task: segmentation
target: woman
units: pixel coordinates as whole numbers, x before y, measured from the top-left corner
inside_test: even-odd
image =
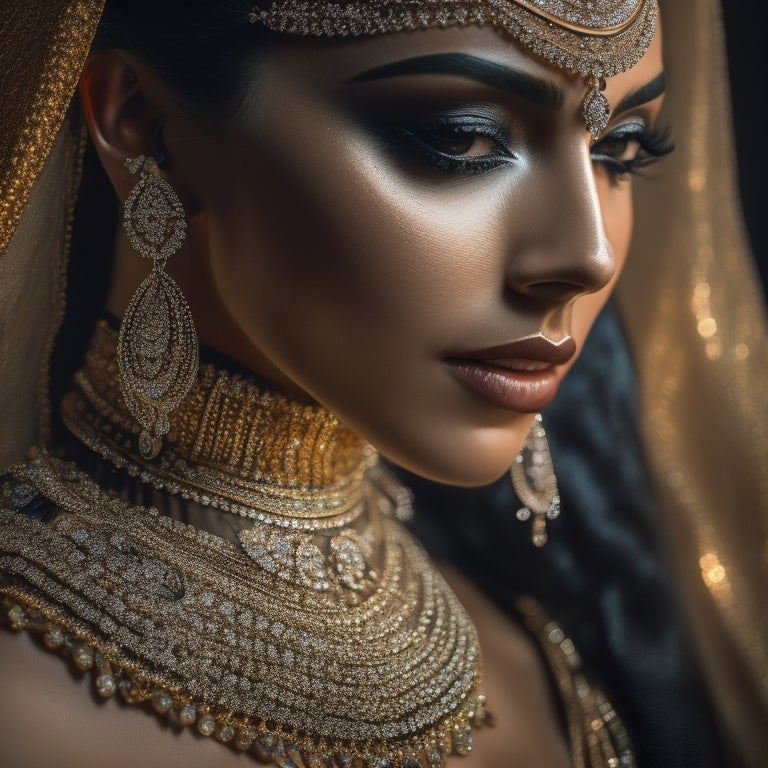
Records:
[[[491,26],[451,3],[394,5],[391,18],[368,6],[278,3],[252,9],[166,7],[151,21],[109,2],[94,49],[80,74],[80,98],[92,143],[73,231],[73,260],[108,247],[118,233],[106,310],[123,322],[100,321],[86,359],[60,409],[66,431],[52,439],[56,455],[77,462],[77,471],[42,452],[15,468],[4,487],[4,591],[11,627],[29,630],[94,674],[98,694],[109,699],[118,689],[129,703],[147,701],[176,723],[283,765],[438,765],[470,751],[473,725],[484,725],[484,687],[502,728],[480,732],[464,765],[631,764],[631,752],[614,711],[572,665],[576,657],[566,639],[528,602],[520,610],[533,631],[548,634],[549,672],[529,635],[454,573],[447,577],[468,606],[478,631],[418,549],[390,517],[404,495],[380,475],[364,439],[412,470],[461,485],[486,483],[504,472],[523,445],[535,411],[549,403],[624,263],[631,229],[631,186],[623,178],[666,147],[653,129],[665,84],[653,2],[600,11],[599,57],[580,54],[585,35],[545,4],[510,3]],[[123,711],[71,696],[64,668],[20,636],[3,635],[6,686],[3,741],[17,764],[73,763],[225,764],[238,756],[181,729],[173,736],[136,709]],[[69,62],[54,61],[57,91],[67,94],[100,9],[83,4],[61,29]],[[17,703],[24,690],[47,690],[46,703],[68,709],[67,730],[46,744],[31,737],[42,713]],[[104,172],[124,208],[124,223],[99,239],[96,187]],[[15,240],[31,237],[40,227],[27,215]],[[296,39],[294,32],[323,33],[332,39]],[[550,694],[550,674],[559,679],[561,701]],[[484,654],[485,686],[481,686],[477,637]],[[197,339],[204,347],[200,377],[196,377]],[[567,737],[557,712],[566,707]],[[84,756],[81,733],[92,732]],[[151,273],[136,252],[153,260]]]

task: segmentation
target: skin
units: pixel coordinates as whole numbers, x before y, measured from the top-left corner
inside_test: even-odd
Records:
[[[487,402],[455,377],[445,359],[541,333],[555,342],[572,335],[580,349],[623,264],[631,235],[631,183],[617,183],[592,157],[580,110],[585,84],[537,60],[492,28],[469,27],[341,41],[285,40],[267,57],[260,73],[258,96],[246,120],[223,133],[220,125],[189,115],[148,69],[119,51],[93,56],[82,81],[83,102],[95,145],[121,200],[135,182],[123,165],[124,158],[151,152],[154,127],[162,124],[170,162],[165,172],[188,212],[190,232],[184,248],[168,265],[190,301],[200,340],[231,356],[271,381],[322,403],[386,455],[415,472],[445,482],[472,486],[492,482],[507,470],[528,432],[532,413],[509,411]],[[441,171],[395,136],[398,128],[448,113],[487,115],[510,136],[504,140],[515,158],[490,171],[470,175]],[[563,106],[551,110],[466,76],[423,74],[350,82],[374,68],[418,56],[455,52],[472,55],[534,77],[559,92]],[[147,265],[121,241],[109,309],[120,316]],[[662,71],[657,42],[637,67],[610,80],[605,94],[614,106]],[[608,130],[632,121],[653,124],[660,99],[619,115]],[[480,135],[464,154],[487,155],[495,143]]]
[[[190,301],[201,341],[228,354],[282,386],[326,404],[357,431],[404,465],[433,477],[467,485],[488,482],[506,470],[526,435],[532,416],[494,407],[458,382],[445,365],[444,357],[542,333],[555,340],[572,334],[579,347],[623,266],[631,233],[631,183],[615,181],[600,163],[593,164],[589,139],[579,114],[584,84],[534,59],[493,29],[471,27],[342,42],[284,42],[267,58],[253,118],[221,135],[221,128],[187,114],[152,72],[122,51],[93,54],[82,77],[82,99],[96,149],[122,201],[135,181],[122,165],[126,157],[152,153],[154,129],[162,123],[171,163],[164,173],[183,201],[190,229],[186,244],[168,267]],[[90,680],[72,674],[55,655],[40,651],[26,634],[0,633],[0,744],[15,768],[30,766],[228,766],[251,761],[187,730],[177,732],[140,710],[112,701],[97,707],[89,696]],[[567,742],[547,673],[529,637],[459,574],[447,570],[446,577],[475,620],[483,650],[489,701],[500,727],[478,735],[471,756],[448,761],[457,768],[558,768],[569,765]],[[466,104],[482,105],[514,126],[516,162],[476,176],[444,174],[399,154],[371,128],[383,112],[407,115],[423,103],[465,111]],[[460,76],[432,74],[350,83],[359,73],[406,57],[462,51],[535,76],[562,92],[562,108],[552,111]],[[605,94],[614,107],[662,72],[659,36],[636,68],[610,79]],[[120,239],[109,307],[119,316],[148,266]],[[615,118],[608,130],[630,121],[654,122],[662,99],[656,98]],[[491,147],[482,137],[467,151],[486,155]],[[36,737],[43,722],[46,738]]]

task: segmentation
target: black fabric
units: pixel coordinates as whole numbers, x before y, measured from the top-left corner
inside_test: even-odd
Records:
[[[452,562],[512,616],[517,594],[532,594],[575,641],[592,681],[602,686],[633,738],[639,768],[711,768],[722,765],[713,720],[697,670],[663,543],[657,535],[659,511],[653,498],[636,428],[634,376],[615,314],[611,309],[600,316],[581,358],[565,381],[555,403],[543,413],[562,499],[562,516],[548,523],[549,543],[537,550],[530,541],[530,523],[520,523],[514,515],[519,506],[507,477],[483,489],[461,489],[434,484],[397,469],[415,494],[415,532],[434,556]]]

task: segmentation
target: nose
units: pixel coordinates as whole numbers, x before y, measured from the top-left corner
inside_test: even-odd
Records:
[[[572,145],[532,170],[530,181],[524,194],[516,196],[512,241],[506,266],[506,285],[513,293],[550,303],[564,303],[581,294],[595,292],[606,286],[615,273],[616,263],[612,247],[606,236],[593,169],[588,147],[581,141],[577,147]]]

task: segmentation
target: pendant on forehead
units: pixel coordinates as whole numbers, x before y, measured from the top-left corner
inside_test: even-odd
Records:
[[[597,140],[607,127],[611,114],[611,109],[608,101],[603,92],[606,82],[601,78],[592,78],[582,106],[582,115],[586,126],[590,133],[593,140]]]
[[[318,0],[263,0],[252,10],[250,20],[278,33],[322,37],[350,37],[447,26],[488,25],[504,30],[530,51],[563,71],[583,77],[587,83],[587,91],[582,108],[582,117],[593,139],[597,139],[607,126],[612,111],[604,94],[606,78],[630,69],[646,52],[654,35],[657,15],[657,0]]]

